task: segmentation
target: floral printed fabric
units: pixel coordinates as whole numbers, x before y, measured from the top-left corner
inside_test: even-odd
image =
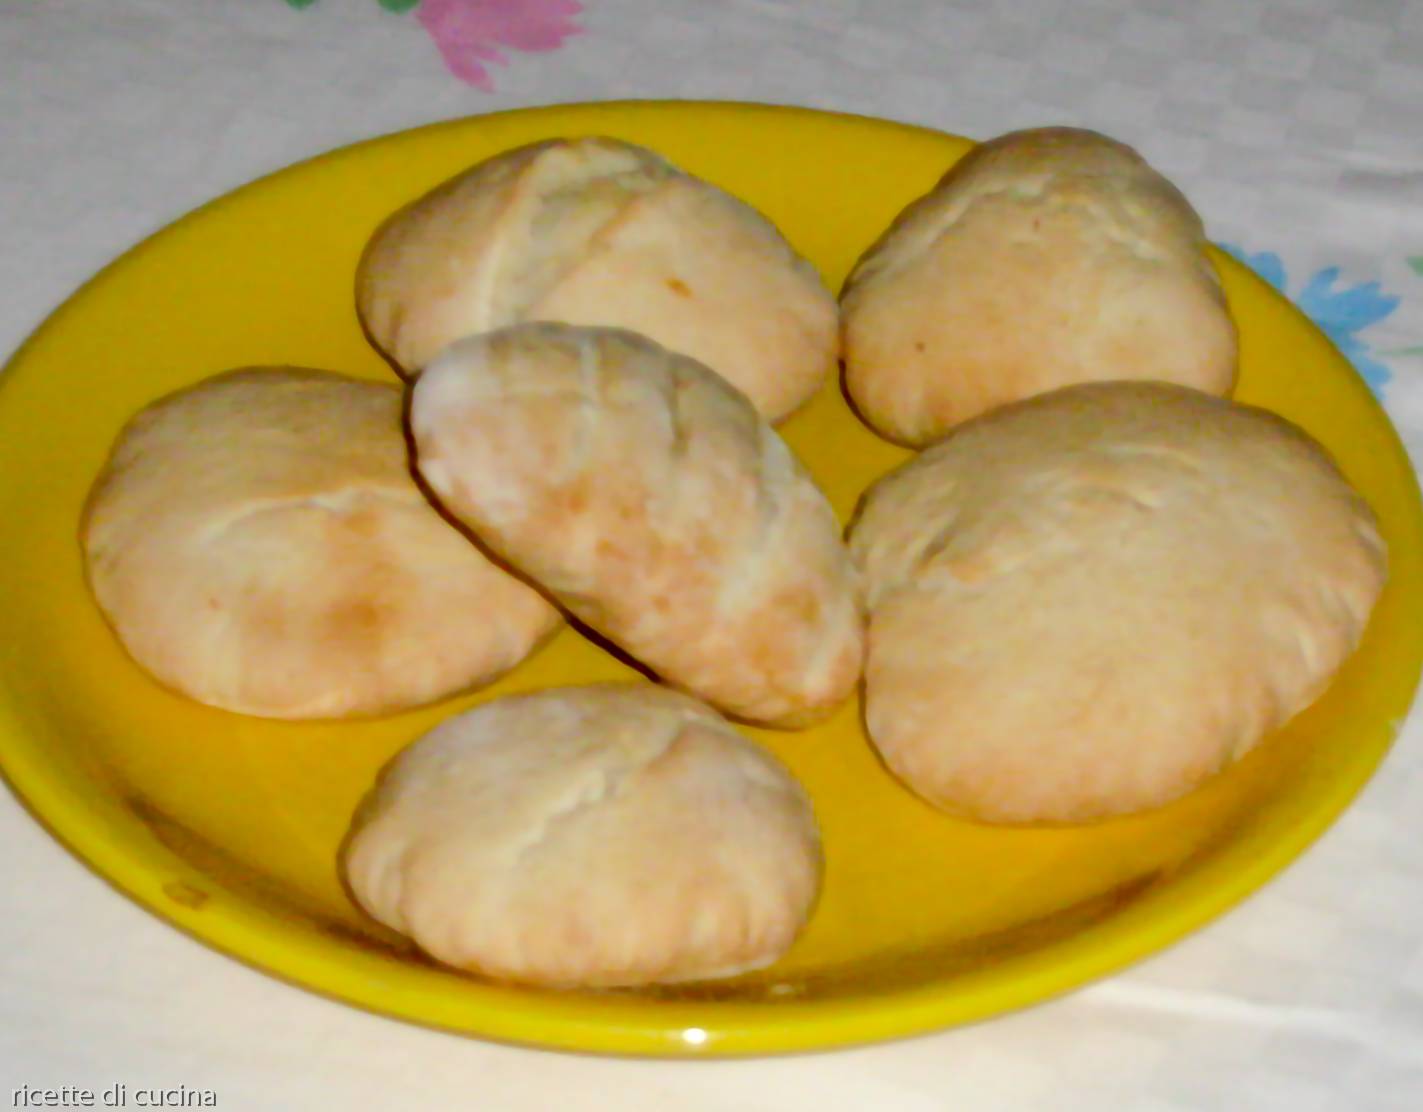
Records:
[[[448,70],[463,81],[486,92],[495,91],[489,65],[508,65],[508,50],[540,54],[558,49],[567,38],[583,30],[572,19],[583,10],[579,0],[378,0],[381,7],[398,15],[415,10],[418,23],[428,32]],[[304,9],[313,6],[317,0],[285,0],[290,7]]]
[[[486,64],[507,65],[507,57],[500,47],[531,53],[548,52],[558,49],[566,38],[582,30],[571,19],[582,10],[577,0],[422,0],[416,17],[433,39],[451,73],[483,91],[493,91],[493,83]]]
[[[1409,257],[1406,261],[1410,269],[1419,279],[1423,281],[1423,256]],[[1398,349],[1390,354],[1409,357],[1423,357],[1423,345],[1418,345]]]
[[[1383,399],[1385,386],[1394,375],[1360,333],[1389,317],[1399,305],[1400,297],[1382,293],[1380,282],[1373,281],[1346,286],[1339,283],[1340,268],[1336,266],[1321,268],[1291,294],[1284,263],[1274,251],[1250,254],[1231,244],[1220,244],[1223,249],[1249,266],[1264,279],[1291,299],[1329,338],[1352,363],[1376,394]],[[1423,260],[1410,260],[1420,265],[1416,268],[1423,274]]]

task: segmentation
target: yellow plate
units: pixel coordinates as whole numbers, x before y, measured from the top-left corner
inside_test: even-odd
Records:
[[[1392,578],[1360,651],[1319,703],[1239,766],[1182,802],[1153,814],[1081,829],[1007,831],[944,818],[904,792],[872,757],[853,706],[810,733],[752,732],[783,758],[813,794],[828,858],[823,897],[803,939],[771,970],[722,984],[647,993],[549,993],[483,983],[429,965],[354,911],[338,880],[334,855],[356,802],[390,755],[442,718],[498,693],[629,675],[627,669],[569,631],[493,690],[418,712],[362,724],[278,724],[207,709],[160,689],[121,653],[86,594],[75,535],[82,498],[123,421],[157,396],[234,365],[295,362],[389,380],[392,373],[364,341],[352,308],[352,272],[365,238],[386,212],[475,160],[542,137],[598,131],[646,144],[757,205],[820,267],[831,288],[902,204],[925,189],[968,145],[963,139],[862,118],[746,105],[629,103],[552,108],[470,119],[376,140],[290,168],[203,208],[133,250],[75,294],[16,355],[0,388],[0,543],[8,558],[0,588],[4,629],[0,705],[0,758],[8,777],[39,818],[97,872],[159,915],[218,949],[304,987],[392,1016],[484,1037],[605,1053],[726,1055],[818,1048],[916,1033],[991,1015],[1054,995],[1157,950],[1234,904],[1300,853],[1351,799],[1383,756],[1410,701],[1423,655],[1420,507],[1415,477],[1387,419],[1342,356],[1279,295],[1230,260],[1218,259],[1242,334],[1242,398],[1275,409],[1320,437],[1379,514],[1391,550]],[[860,427],[831,386],[784,433],[846,517],[864,486],[904,457]]]

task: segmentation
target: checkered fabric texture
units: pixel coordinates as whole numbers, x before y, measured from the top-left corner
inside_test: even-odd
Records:
[[[716,0],[585,0],[580,32],[549,53],[511,53],[486,93],[451,76],[420,20],[369,0],[323,0],[311,7],[276,0],[0,0],[0,348],[10,350],[82,280],[133,242],[198,204],[264,173],[340,144],[437,119],[527,105],[643,97],[755,99],[885,116],[978,137],[1045,121],[1090,125],[1132,142],[1187,191],[1217,239],[1269,264],[1292,297],[1328,267],[1330,290],[1363,289],[1378,311],[1345,329],[1390,376],[1380,392],[1416,459],[1423,458],[1423,354],[1423,259],[1423,159],[1423,3],[1418,0]],[[1313,850],[1246,905],[1162,955],[1070,997],[990,1023],[890,1045],[799,1058],[700,1064],[598,1060],[485,1045],[377,1019],[294,989],[213,954],[123,900],[59,848],[9,795],[0,794],[5,891],[0,933],[0,1098],[16,1086],[183,1084],[214,1089],[223,1109],[494,1109],[877,1110],[1416,1112],[1423,1108],[1423,721],[1415,715],[1367,792]]]

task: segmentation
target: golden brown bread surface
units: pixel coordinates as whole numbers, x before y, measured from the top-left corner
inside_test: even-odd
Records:
[[[865,575],[870,614],[865,715],[871,737],[891,769],[919,794],[945,808],[996,822],[1083,821],[1155,807],[1180,796],[1235,759],[1319,696],[1359,640],[1385,579],[1385,551],[1371,513],[1313,439],[1277,416],[1169,384],[1124,382],[1071,387],[999,409],[968,423],[869,489],[852,529],[850,549]]]
[[[127,423],[90,495],[80,532],[87,572],[100,607],[131,656],[157,679],[196,700],[243,713],[283,718],[338,717],[398,710],[489,681],[521,661],[560,622],[555,608],[528,586],[495,565],[428,503],[410,473],[398,388],[313,370],[255,367],[219,376],[155,402]]]
[[[851,693],[861,669],[862,620],[857,580],[832,509],[788,448],[740,394],[703,366],[629,332],[528,323],[452,345],[424,371],[412,390],[411,421],[419,471],[443,504],[513,566],[541,585],[578,617],[672,683],[738,717],[778,725],[803,725],[824,715]]]
[[[592,137],[543,142],[505,152],[466,171],[394,214],[375,232],[361,260],[357,278],[357,306],[372,340],[408,373],[415,373],[455,339],[523,321],[546,320],[627,328],[700,360],[742,390],[770,421],[780,420],[808,399],[832,371],[838,352],[838,309],[814,270],[758,212],[718,188],[684,173],[650,150],[616,140]]]
[[[445,964],[496,978],[560,987],[626,986],[727,976],[769,964],[786,950],[809,915],[820,881],[819,837],[809,802],[791,775],[704,705],[665,688],[639,684],[561,688],[497,699],[445,722],[397,757],[359,811],[344,854],[344,872],[362,908]]]
[[[1228,394],[1236,374],[1236,333],[1210,261],[1200,219],[1182,195],[1130,148],[1090,131],[1044,128],[1006,134],[973,150],[952,167],[929,193],[910,204],[856,265],[842,294],[846,387],[866,422],[889,439],[916,447],[934,440],[954,425],[998,405],[1072,383],[1118,379],[1149,379],[1176,382],[1216,394]]]

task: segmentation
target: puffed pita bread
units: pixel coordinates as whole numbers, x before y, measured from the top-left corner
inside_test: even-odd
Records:
[[[505,152],[464,172],[392,215],[375,233],[359,263],[356,304],[370,336],[406,373],[415,374],[449,343],[474,334],[525,321],[546,320],[631,329],[703,362],[747,394],[765,417],[778,422],[806,401],[833,372],[838,354],[838,307],[811,265],[796,253],[767,219],[744,202],[682,171],[650,150],[610,138],[591,137],[547,141]]]
[[[890,768],[917,793],[946,809],[997,822],[1076,822],[1132,812],[1169,803],[1233,761],[1319,696],[1359,641],[1385,578],[1385,550],[1371,512],[1312,438],[1276,415],[1166,383],[1121,383],[1075,386],[1001,408],[972,421],[870,488],[851,532],[851,551],[864,573],[871,612],[865,687],[867,729]]]
[[[1043,128],[1006,134],[973,150],[952,167],[929,193],[910,204],[856,265],[842,294],[845,385],[863,418],[881,435],[907,445],[922,447],[962,421],[1001,404],[1078,382],[1145,378],[1174,382],[1219,395],[1228,394],[1236,376],[1236,332],[1210,260],[1200,219],[1180,192],[1130,148],[1093,132],[1064,128]]]
[[[804,725],[827,714],[852,691],[860,671],[863,626],[857,579],[830,504],[784,443],[740,394],[703,366],[630,332],[529,323],[462,341],[435,359],[413,386],[410,420],[419,471],[441,502],[504,559],[546,589],[566,608],[668,681],[739,718],[783,726]]]
[[[410,473],[398,388],[303,368],[251,368],[219,376],[157,401],[128,422],[91,493],[80,533],[90,583],[101,608],[131,657],[164,684],[201,702],[248,714],[281,718],[329,718],[392,712],[486,683],[515,666],[559,625],[558,612],[532,588],[499,567],[430,505]]]
[[[778,763],[701,703],[662,687],[640,684],[561,688],[493,700],[444,723],[398,756],[360,810],[344,852],[344,872],[361,907],[443,963],[493,978],[557,987],[616,987],[723,977],[766,966],[785,952],[808,917],[818,889],[822,861],[814,815],[802,789]]]

